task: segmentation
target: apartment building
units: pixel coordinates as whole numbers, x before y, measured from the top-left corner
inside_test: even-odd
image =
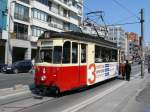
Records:
[[[128,43],[127,47],[128,45],[127,52],[127,59],[131,60],[132,59],[133,60],[137,58],[139,58],[141,53],[139,44],[140,42],[139,43],[139,38],[137,34],[133,32],[128,32],[126,33],[127,37],[127,42],[128,40],[127,44]]]
[[[28,59],[32,59],[35,57],[37,46],[37,41],[39,36],[46,30],[50,30],[58,32],[71,31],[75,31],[79,30],[79,26],[81,23],[83,16],[83,8],[82,3],[83,5],[83,0],[9,0],[8,3],[8,20],[7,18],[8,26],[8,31],[7,50],[7,63],[11,63],[16,61],[19,60]]]
[[[121,61],[125,60],[125,56],[126,46],[125,48],[126,44],[126,39],[125,32],[122,27],[118,26],[109,26],[108,29],[108,36],[107,40],[111,41],[118,44],[117,45],[117,46],[120,50],[120,60],[123,60]]]
[[[4,59],[6,52],[5,53],[6,46],[7,32],[6,28],[7,30],[7,23],[6,25],[7,17],[7,0],[0,0],[0,63],[4,63],[5,61],[5,57]]]
[[[102,37],[102,38],[107,39],[108,35],[107,28],[106,27],[101,25],[97,25],[93,23],[83,22],[83,24],[82,29],[83,33],[89,34],[90,35]]]

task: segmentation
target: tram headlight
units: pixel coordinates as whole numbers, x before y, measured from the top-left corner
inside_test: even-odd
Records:
[[[41,81],[45,81],[46,80],[46,76],[44,75],[41,76]]]

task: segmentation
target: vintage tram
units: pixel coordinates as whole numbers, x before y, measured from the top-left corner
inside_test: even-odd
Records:
[[[57,94],[57,93],[66,91],[78,88],[83,87],[89,86],[97,83],[117,76],[118,74],[118,50],[116,44],[105,40],[103,38],[92,36],[86,34],[74,32],[63,32],[59,33],[50,31],[45,31],[43,35],[38,39],[38,51],[35,62],[35,79],[34,77],[36,87],[42,87],[48,90],[51,89]]]

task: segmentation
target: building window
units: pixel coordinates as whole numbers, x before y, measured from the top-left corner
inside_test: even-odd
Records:
[[[16,34],[16,38],[21,39],[27,40],[28,36],[28,26],[23,24],[18,23],[14,23],[14,31]]]
[[[47,21],[48,15],[48,14],[37,9],[33,9],[32,12],[32,17],[43,21]]]
[[[28,4],[30,3],[29,0],[19,0],[21,1]]]
[[[15,11],[14,15],[15,19],[17,19],[25,21],[29,21],[29,8],[19,4],[15,4]]]
[[[38,37],[44,33],[45,29],[39,27],[33,26],[32,29],[32,36]]]
[[[77,4],[78,3],[74,0],[72,0],[72,5],[75,7]]]
[[[48,5],[48,0],[36,0],[45,5]]]
[[[49,10],[51,10],[52,6],[52,2],[50,1],[48,1]]]
[[[67,4],[68,4],[68,0],[64,0],[64,3]]]
[[[14,32],[18,33],[27,34],[28,34],[28,26],[23,24],[17,23],[15,21],[14,26]]]

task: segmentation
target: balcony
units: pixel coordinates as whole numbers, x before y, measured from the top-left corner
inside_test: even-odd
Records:
[[[13,32],[12,34],[11,32],[11,39],[15,39],[24,40],[29,40],[28,36],[29,37],[27,34],[17,33]]]
[[[75,13],[79,12],[78,11],[78,9],[73,6],[72,5],[70,2],[62,0],[54,0],[54,2],[60,5],[68,10],[70,10],[74,12]]]
[[[18,19],[24,21],[29,22],[30,18],[26,16],[22,15],[18,13],[15,13],[14,15],[15,19]]]

